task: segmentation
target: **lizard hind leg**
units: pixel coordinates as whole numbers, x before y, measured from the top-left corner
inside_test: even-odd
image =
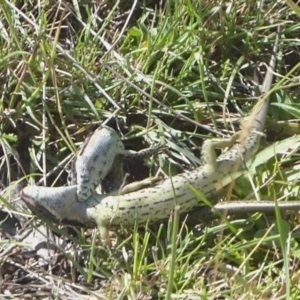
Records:
[[[231,147],[235,144],[238,139],[240,135],[240,131],[234,134],[229,138],[217,139],[219,138],[208,139],[204,141],[202,146],[201,153],[201,165],[209,166],[211,169],[211,171],[215,171],[217,166],[217,160],[216,149],[222,149],[227,147]]]

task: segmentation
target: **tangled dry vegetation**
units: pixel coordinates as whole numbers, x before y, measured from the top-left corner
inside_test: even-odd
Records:
[[[127,149],[139,150],[153,144],[164,143],[168,151],[160,156],[146,161],[144,165],[131,163],[126,166],[130,181],[140,180],[159,171],[170,176],[199,165],[199,149],[204,139],[212,135],[231,135],[238,126],[239,117],[248,113],[257,99],[254,71],[258,67],[261,83],[270,55],[277,26],[281,25],[282,33],[278,66],[276,71],[278,86],[273,91],[266,128],[267,138],[264,151],[258,154],[254,163],[251,183],[247,175],[236,183],[231,199],[255,198],[253,187],[259,188],[260,199],[298,199],[299,173],[299,80],[300,10],[296,1],[199,1],[195,0],[129,1],[11,1],[5,0],[0,3],[0,41],[1,127],[0,134],[1,148],[0,182],[2,191],[0,294],[3,299],[282,299],[299,299],[299,243],[298,218],[295,213],[287,216],[267,216],[257,213],[246,218],[214,220],[210,224],[187,226],[185,222],[175,221],[150,227],[123,229],[111,234],[115,239],[115,247],[109,251],[99,246],[97,231],[71,226],[60,226],[45,218],[36,218],[18,198],[19,191],[26,184],[65,185],[68,167],[56,168],[67,162],[87,135],[105,121],[121,134]],[[272,145],[277,142],[276,153]]]

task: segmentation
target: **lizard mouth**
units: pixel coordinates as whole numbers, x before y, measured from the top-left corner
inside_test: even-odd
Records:
[[[25,194],[22,189],[21,193],[20,191],[20,196],[27,206],[35,215],[39,216],[43,216],[49,219],[58,221],[57,220],[56,217],[51,213],[43,206],[30,197]]]

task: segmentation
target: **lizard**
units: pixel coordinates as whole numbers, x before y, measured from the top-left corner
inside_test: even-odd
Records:
[[[201,205],[199,200],[193,191],[191,187],[199,191],[208,199],[213,199],[220,193],[220,184],[225,177],[231,177],[235,175],[237,165],[242,165],[256,154],[259,148],[269,105],[269,94],[261,105],[255,106],[250,118],[251,123],[245,123],[249,134],[242,136],[240,132],[227,139],[211,139],[204,141],[202,149],[202,159],[204,163],[196,169],[169,178],[145,188],[141,188],[143,181],[138,189],[132,184],[128,190],[118,192],[114,191],[104,195],[93,192],[83,203],[77,200],[77,185],[53,188],[30,186],[23,189],[20,194],[22,200],[33,209],[41,209],[59,220],[76,221],[90,227],[97,225],[103,242],[107,242],[109,226],[131,226],[136,223],[140,224],[150,221],[159,221],[167,218],[177,204],[180,208],[181,213],[188,212]],[[269,210],[274,211],[275,204],[271,202],[244,202],[240,205],[230,202],[229,205],[223,204],[217,204],[211,209],[204,206],[199,212],[199,221],[203,217],[210,216],[207,211],[213,212],[219,210],[247,211],[262,211]],[[270,62],[261,91],[263,95],[267,94],[271,88],[279,43],[279,35],[278,33]],[[289,202],[278,205],[282,209],[300,209],[300,202]],[[231,147],[217,158],[214,149]],[[244,139],[242,143],[238,143],[239,138]]]

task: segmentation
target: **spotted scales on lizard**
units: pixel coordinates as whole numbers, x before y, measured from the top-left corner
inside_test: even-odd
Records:
[[[77,185],[77,198],[79,202],[83,202],[91,196],[99,184],[102,184],[101,192],[108,192],[116,189],[123,183],[124,179],[123,164],[124,160],[131,160],[135,159],[140,160],[144,159],[160,152],[162,148],[161,146],[147,148],[137,152],[133,150],[126,150],[122,141],[114,129],[104,125],[102,125],[86,139],[76,157],[74,163],[69,179],[69,185]]]

